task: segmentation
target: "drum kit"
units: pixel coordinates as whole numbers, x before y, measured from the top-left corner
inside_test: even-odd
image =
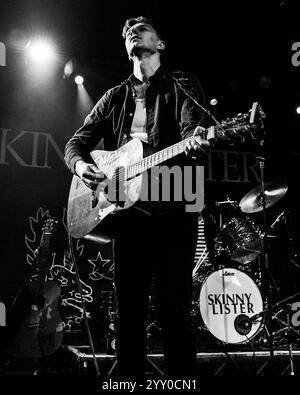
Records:
[[[276,203],[286,194],[289,185],[284,181],[272,181],[251,190],[238,202],[230,200],[217,202],[216,206],[221,207],[220,218],[222,218],[222,207],[232,207],[234,213],[233,217],[224,224],[220,220],[220,227],[215,239],[215,249],[214,254],[217,259],[216,262],[221,262],[225,254],[228,258],[225,265],[214,265],[204,279],[202,275],[201,284],[194,282],[198,291],[193,293],[198,297],[193,303],[193,312],[198,311],[198,319],[202,323],[197,327],[210,333],[218,343],[234,345],[246,344],[257,338],[264,328],[269,332],[267,326],[267,312],[271,311],[271,306],[267,296],[268,292],[263,287],[270,286],[268,282],[264,283],[261,279],[269,275],[260,276],[266,267],[260,261],[266,261],[268,238],[268,228],[260,229],[250,217],[252,213],[262,212]],[[255,276],[250,270],[255,261],[259,261],[259,275]],[[198,276],[197,272],[193,272],[193,276]],[[280,220],[279,216],[275,222]]]
[[[193,271],[193,301],[190,313],[199,332],[202,343],[206,348],[208,342],[212,346],[250,345],[252,352],[257,345],[262,350],[270,345],[270,332],[276,334],[269,325],[268,317],[269,313],[284,326],[284,319],[278,318],[283,310],[281,309],[296,296],[300,296],[300,292],[274,304],[268,300],[268,292],[263,288],[271,284],[262,280],[261,272],[266,270],[266,261],[268,238],[273,236],[265,225],[262,229],[251,218],[251,214],[260,212],[265,215],[265,210],[274,205],[287,194],[288,186],[285,181],[272,181],[251,190],[241,199],[239,203],[228,199],[222,202],[216,202],[216,207],[221,207],[220,218],[222,217],[223,207],[231,207],[234,214],[225,224],[221,219],[219,229],[214,239],[214,256],[221,259],[215,262],[221,262],[226,254],[227,258],[226,263],[217,265],[211,262],[207,250],[203,252]],[[155,305],[150,302],[149,319],[151,323],[146,328],[149,352],[153,351],[151,339],[154,328],[160,334],[161,329],[155,317]],[[272,231],[284,215],[284,211],[276,219],[270,227]],[[258,260],[258,274],[252,269]],[[292,366],[292,351],[290,347],[290,358]],[[277,332],[286,331],[286,327]],[[296,332],[299,339],[300,333]]]

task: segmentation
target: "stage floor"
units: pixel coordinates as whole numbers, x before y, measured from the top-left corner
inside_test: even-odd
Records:
[[[199,377],[224,376],[242,376],[246,375],[259,376],[277,376],[300,375],[300,345],[298,341],[289,345],[285,342],[280,344],[276,339],[272,353],[268,344],[253,342],[246,344],[238,345],[218,343],[218,344],[199,343],[197,355]],[[93,354],[87,342],[75,342],[62,345],[59,350],[47,358],[45,363],[47,370],[43,374],[64,376],[77,375],[97,375],[96,366],[103,377],[116,377],[115,360],[115,355],[107,353],[103,342],[95,345]],[[7,375],[24,375],[39,374],[39,362],[24,358],[9,358],[2,361],[0,374]],[[161,343],[156,339],[148,353],[148,368],[146,372],[147,376],[163,377],[165,369]]]
[[[203,376],[248,375],[262,376],[267,375],[283,376],[290,375],[300,375],[300,350],[293,346],[289,349],[274,349],[272,354],[270,350],[234,351],[216,351],[198,352],[197,356],[199,376]],[[90,347],[86,345],[78,346],[69,345],[64,346],[63,357],[65,360],[63,372],[56,372],[59,374],[77,374],[81,375],[92,374],[96,374],[95,362],[101,374],[105,376],[115,376],[115,356],[95,349],[95,353],[93,354]],[[162,353],[148,353],[149,368],[145,375],[164,376],[164,362]]]

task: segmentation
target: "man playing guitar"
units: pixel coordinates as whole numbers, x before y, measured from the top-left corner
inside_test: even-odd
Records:
[[[121,377],[142,377],[145,371],[146,353],[146,318],[150,284],[153,273],[156,281],[158,318],[161,329],[164,352],[166,374],[171,377],[187,378],[196,376],[196,355],[195,334],[190,315],[190,307],[192,299],[192,274],[197,237],[198,212],[187,212],[184,201],[149,202],[148,210],[137,210],[134,205],[125,210],[121,210],[113,216],[114,224],[111,235],[114,239],[114,279],[116,290],[117,313],[116,318],[116,349],[118,373]],[[161,57],[166,45],[158,28],[150,21],[143,17],[127,19],[122,33],[128,56],[133,66],[133,74],[121,84],[110,89],[102,96],[85,120],[83,125],[65,145],[65,160],[71,172],[77,176],[96,196],[95,206],[106,185],[107,175],[100,166],[96,164],[90,153],[102,139],[105,147],[108,151],[120,149],[130,142],[138,140],[157,150],[161,150],[167,147],[184,141],[183,153],[176,157],[175,165],[195,167],[197,158],[206,154],[210,148],[210,142],[205,138],[203,124],[205,113],[186,92],[190,93],[196,100],[203,103],[203,94],[197,78],[192,74],[180,72],[172,73],[162,66]],[[115,206],[123,207],[118,201]]]

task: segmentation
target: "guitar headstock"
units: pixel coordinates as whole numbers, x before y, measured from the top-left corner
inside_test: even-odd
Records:
[[[48,216],[43,225],[42,230],[44,234],[52,234],[57,228],[57,224],[58,222],[55,217]]]
[[[219,139],[227,140],[231,143],[238,141],[243,142],[246,137],[253,139],[263,139],[263,133],[262,131],[264,127],[263,120],[266,116],[258,102],[254,102],[251,109],[246,113],[241,113],[232,118],[229,118],[223,121],[219,124],[214,127],[214,138]]]

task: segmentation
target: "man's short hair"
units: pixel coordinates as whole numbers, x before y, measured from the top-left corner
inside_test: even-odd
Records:
[[[155,23],[149,19],[143,16],[137,16],[139,17],[134,17],[128,18],[125,22],[125,24],[122,31],[122,36],[125,40],[127,31],[134,25],[138,23],[144,23],[151,26],[155,31],[160,39],[162,39],[161,31],[159,29]]]

